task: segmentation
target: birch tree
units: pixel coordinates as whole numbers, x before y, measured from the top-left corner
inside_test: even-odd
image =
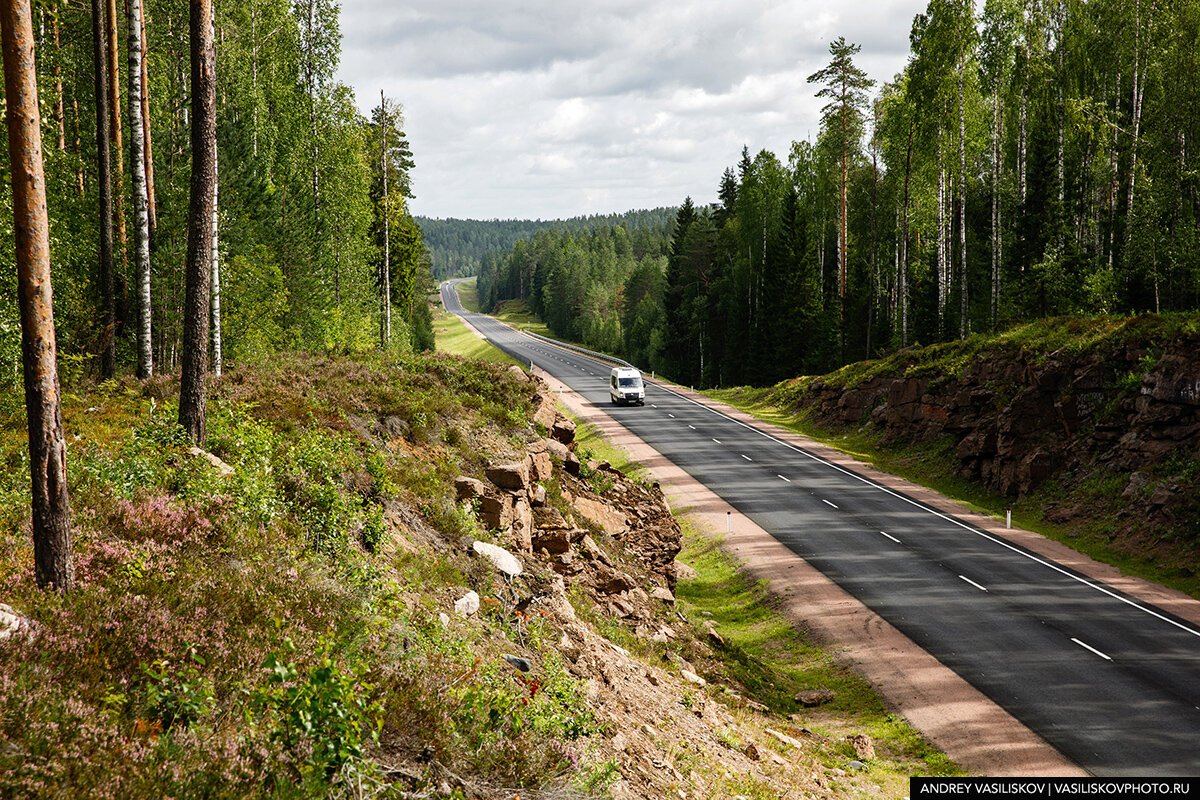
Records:
[[[134,212],[134,259],[138,298],[137,350],[138,354],[137,376],[140,380],[153,376],[150,239],[149,206],[146,160],[146,130],[143,99],[143,86],[142,0],[129,0],[128,17],[129,32],[128,43],[128,63],[131,171]]]

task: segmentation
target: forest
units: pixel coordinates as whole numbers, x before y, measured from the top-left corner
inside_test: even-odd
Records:
[[[653,228],[669,225],[675,212],[671,207],[627,212],[623,214],[592,215],[552,220],[477,220],[445,218],[414,217],[421,228],[430,256],[432,273],[437,280],[478,275],[484,256],[511,249],[518,240],[531,239],[541,230],[584,232],[599,227]]]
[[[234,0],[214,6],[217,182],[214,201],[211,365],[219,374],[222,363],[259,360],[283,348],[371,348],[382,342],[401,350],[433,347],[428,309],[422,299],[430,278],[420,228],[409,214],[411,157],[400,103],[380,96],[369,120],[358,111],[352,90],[334,79],[340,53],[338,5],[330,0]],[[182,348],[189,192],[191,173],[189,4],[178,0],[68,2],[48,0],[33,7],[34,47],[42,126],[59,369],[64,383],[124,374],[171,373],[179,368]],[[20,379],[20,333],[15,272],[0,271],[0,394],[10,394]],[[5,227],[13,220],[8,150],[0,158],[5,177],[0,196]],[[0,262],[14,263],[14,241],[10,227],[0,238]],[[111,255],[103,251],[101,238],[112,235]],[[144,195],[145,217],[137,214],[138,198]],[[381,286],[391,299],[382,304]]]
[[[826,102],[816,141],[795,141],[786,155],[744,148],[739,161],[718,178],[715,202],[681,204],[665,250],[608,260],[616,229],[520,243],[507,255],[480,265],[481,299],[527,298],[557,333],[621,354],[635,363],[695,386],[766,384],[915,345],[957,339],[1039,318],[1073,314],[1195,311],[1200,305],[1200,33],[1200,1],[1183,0],[932,0],[912,22],[909,62],[890,82],[877,87],[854,62],[861,48],[840,38],[830,44],[827,65],[809,77],[810,90]]]

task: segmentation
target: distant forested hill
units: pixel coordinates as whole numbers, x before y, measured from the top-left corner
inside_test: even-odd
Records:
[[[436,280],[477,274],[483,256],[488,253],[509,252],[517,241],[532,238],[539,231],[581,232],[603,227],[623,226],[632,234],[638,229],[669,230],[674,221],[675,209],[664,207],[648,210],[638,210],[619,214],[583,216],[562,220],[474,220],[446,218],[415,217],[421,228],[432,260],[432,271]]]

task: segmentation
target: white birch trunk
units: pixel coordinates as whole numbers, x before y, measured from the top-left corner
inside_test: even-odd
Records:
[[[967,243],[965,217],[965,188],[967,179],[965,157],[965,113],[963,91],[963,77],[964,65],[960,59],[958,75],[959,111],[959,178],[958,183],[960,246],[961,259],[960,266],[960,318],[959,331],[960,339],[965,339],[969,330],[968,313],[969,298],[968,294]]]
[[[137,347],[138,353],[137,375],[141,380],[153,376],[151,281],[149,206],[146,173],[146,143],[142,114],[143,85],[142,80],[141,0],[130,0],[128,12],[129,31],[128,44],[128,61],[131,170],[134,211],[134,256],[138,301]]]
[[[219,183],[218,178],[217,161],[214,159],[214,175],[212,221],[211,258],[210,324],[213,358],[213,374],[220,377],[223,370],[220,299],[221,295],[219,245],[218,206]]]
[[[938,212],[937,227],[938,235],[936,275],[936,292],[938,303],[937,315],[939,335],[943,335],[945,327],[945,307],[948,293],[946,283],[948,272],[946,264],[947,253],[946,216],[947,177],[942,154],[941,142],[939,136],[938,157],[938,177],[937,200]]]

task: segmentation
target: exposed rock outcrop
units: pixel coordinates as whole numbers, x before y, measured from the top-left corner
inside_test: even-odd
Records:
[[[1128,338],[1115,345],[1088,348],[1064,347],[1049,354],[1024,350],[986,352],[966,362],[954,376],[937,372],[914,357],[892,359],[893,368],[846,387],[833,378],[813,380],[794,400],[797,406],[815,407],[819,421],[833,425],[871,425],[883,431],[885,441],[931,442],[949,436],[958,474],[995,492],[1019,499],[1052,480],[1069,485],[1104,477],[1134,475],[1124,499],[1139,503],[1138,512],[1165,524],[1176,520],[1190,493],[1183,488],[1195,471],[1187,468],[1200,454],[1200,336],[1179,336],[1166,342]]]

